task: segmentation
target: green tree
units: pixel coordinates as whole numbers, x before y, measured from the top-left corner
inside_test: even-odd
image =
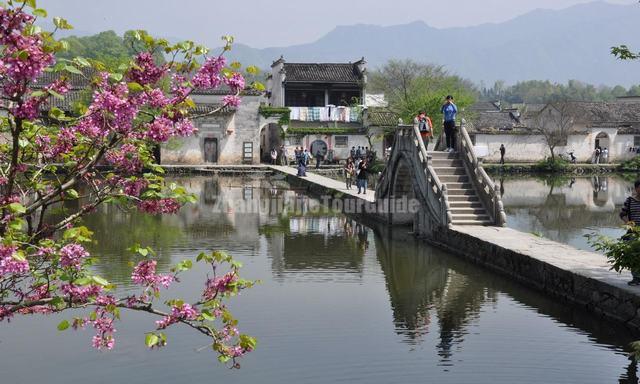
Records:
[[[456,75],[451,74],[442,66],[431,64],[417,63],[411,60],[390,60],[385,66],[373,72],[370,76],[369,89],[374,92],[384,93],[388,100],[390,109],[401,117],[406,122],[411,122],[418,111],[423,110],[433,119],[435,129],[440,126],[439,122],[441,117],[440,109],[446,96],[450,94],[454,96],[460,110],[474,102],[479,92],[471,82]]]

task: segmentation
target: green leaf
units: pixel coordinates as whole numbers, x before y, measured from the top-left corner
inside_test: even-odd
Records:
[[[25,261],[27,260],[24,254],[24,252],[20,251],[13,253],[12,256],[13,259],[19,261]]]
[[[105,279],[99,276],[92,276],[93,281],[99,285],[103,286],[108,286],[109,284],[109,282]]]
[[[47,17],[47,12],[45,9],[39,8],[37,8],[31,13],[35,16],[45,18]]]
[[[29,7],[34,8],[36,8],[36,0],[24,0],[23,3]]]
[[[65,71],[76,74],[80,75],[84,75],[83,72],[79,70],[79,69],[74,66],[70,65],[66,65],[64,68]]]
[[[86,67],[87,67],[91,66],[90,62],[86,59],[82,57],[77,57],[73,59],[74,63],[76,63],[81,66]]]
[[[258,67],[256,66],[251,65],[246,68],[246,72],[249,74],[253,75],[257,75],[260,71]]]
[[[58,324],[57,328],[59,331],[63,331],[69,328],[70,326],[70,324],[68,320],[64,320]]]
[[[122,80],[123,78],[123,74],[119,73],[110,73],[109,76],[111,79],[118,82]]]
[[[10,211],[14,213],[24,213],[26,212],[26,208],[22,205],[19,203],[12,203],[8,206],[10,210]]]
[[[53,20],[55,26],[59,29],[73,29],[73,27],[71,24],[70,25],[66,19],[59,17],[54,17]]]
[[[140,92],[144,91],[144,90],[143,86],[136,82],[130,82],[127,84],[129,91],[134,92]]]
[[[88,277],[82,277],[84,278],[75,279],[77,280],[73,281],[73,284],[79,286],[84,286],[89,285],[92,281],[92,279]]]
[[[158,336],[152,333],[146,335],[145,342],[146,346],[150,348],[154,346],[158,343],[159,339]]]
[[[64,96],[57,92],[53,90],[50,89],[46,91],[51,95],[59,99],[63,100],[64,98]]]
[[[78,192],[74,189],[70,189],[65,192],[66,198],[73,199],[78,199],[79,197],[79,196]]]

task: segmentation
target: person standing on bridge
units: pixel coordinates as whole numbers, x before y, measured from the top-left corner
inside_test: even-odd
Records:
[[[637,180],[634,184],[634,192],[625,201],[620,213],[620,218],[624,221],[626,225],[634,227],[640,224],[640,180]],[[627,284],[632,285],[640,285],[640,270],[633,270],[632,268],[631,272],[633,279]],[[622,238],[622,240],[629,241],[635,240],[634,237],[634,232],[630,229]],[[640,257],[640,255],[633,255],[636,257]]]
[[[503,165],[505,164],[504,157],[506,152],[506,148],[505,148],[504,144],[501,144],[500,149],[500,156],[501,156],[500,160],[500,164]]]
[[[445,98],[445,103],[441,108],[441,112],[444,116],[443,121],[444,130],[446,138],[446,143],[447,147],[445,151],[450,152],[455,151],[455,131],[456,125],[455,121],[458,110],[454,102],[453,96],[449,95]]]
[[[353,160],[350,156],[346,163],[344,168],[346,187],[347,190],[351,189],[351,188],[353,181],[353,177],[355,173],[355,170]]]
[[[365,194],[367,193],[368,183],[368,164],[367,159],[363,159],[358,166],[357,171],[357,182],[358,194],[362,193]]]
[[[432,124],[431,120],[424,111],[420,111],[418,115],[414,119],[414,125],[417,126],[424,144],[426,150],[428,146],[429,139],[432,135]]]

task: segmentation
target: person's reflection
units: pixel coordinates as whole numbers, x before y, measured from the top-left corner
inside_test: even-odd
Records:
[[[574,177],[572,177],[568,186],[571,190],[573,187],[573,186],[576,182],[576,178]]]
[[[503,197],[505,192],[504,183],[504,179],[502,176],[500,179],[500,196]]]
[[[619,380],[619,384],[638,384],[639,380],[637,374],[637,362],[634,356],[629,357],[630,362],[625,373],[620,376]]]
[[[351,238],[349,237],[353,237],[353,227],[351,221],[352,220],[346,219],[344,223],[344,228],[345,236]]]
[[[359,249],[364,251],[364,250],[368,249],[368,229],[364,226],[358,223],[356,225],[356,230],[358,241],[358,247]]]

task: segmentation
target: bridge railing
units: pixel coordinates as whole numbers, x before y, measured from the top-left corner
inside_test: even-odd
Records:
[[[438,216],[437,220],[440,225],[447,226],[452,222],[452,216],[447,194],[447,186],[441,182],[433,167],[432,158],[428,153],[420,134],[418,127],[414,125],[400,125],[396,132],[396,144],[400,140],[411,140],[413,146],[417,148],[419,161],[427,183],[428,191],[426,195],[427,203],[433,212],[438,212]]]
[[[495,225],[504,226],[506,223],[506,216],[500,194],[499,189],[488,175],[482,166],[481,162],[476,156],[473,148],[473,144],[469,136],[463,121],[458,131],[458,137],[457,144],[461,159],[468,173],[471,177],[472,183],[480,199],[483,203],[494,224]]]

